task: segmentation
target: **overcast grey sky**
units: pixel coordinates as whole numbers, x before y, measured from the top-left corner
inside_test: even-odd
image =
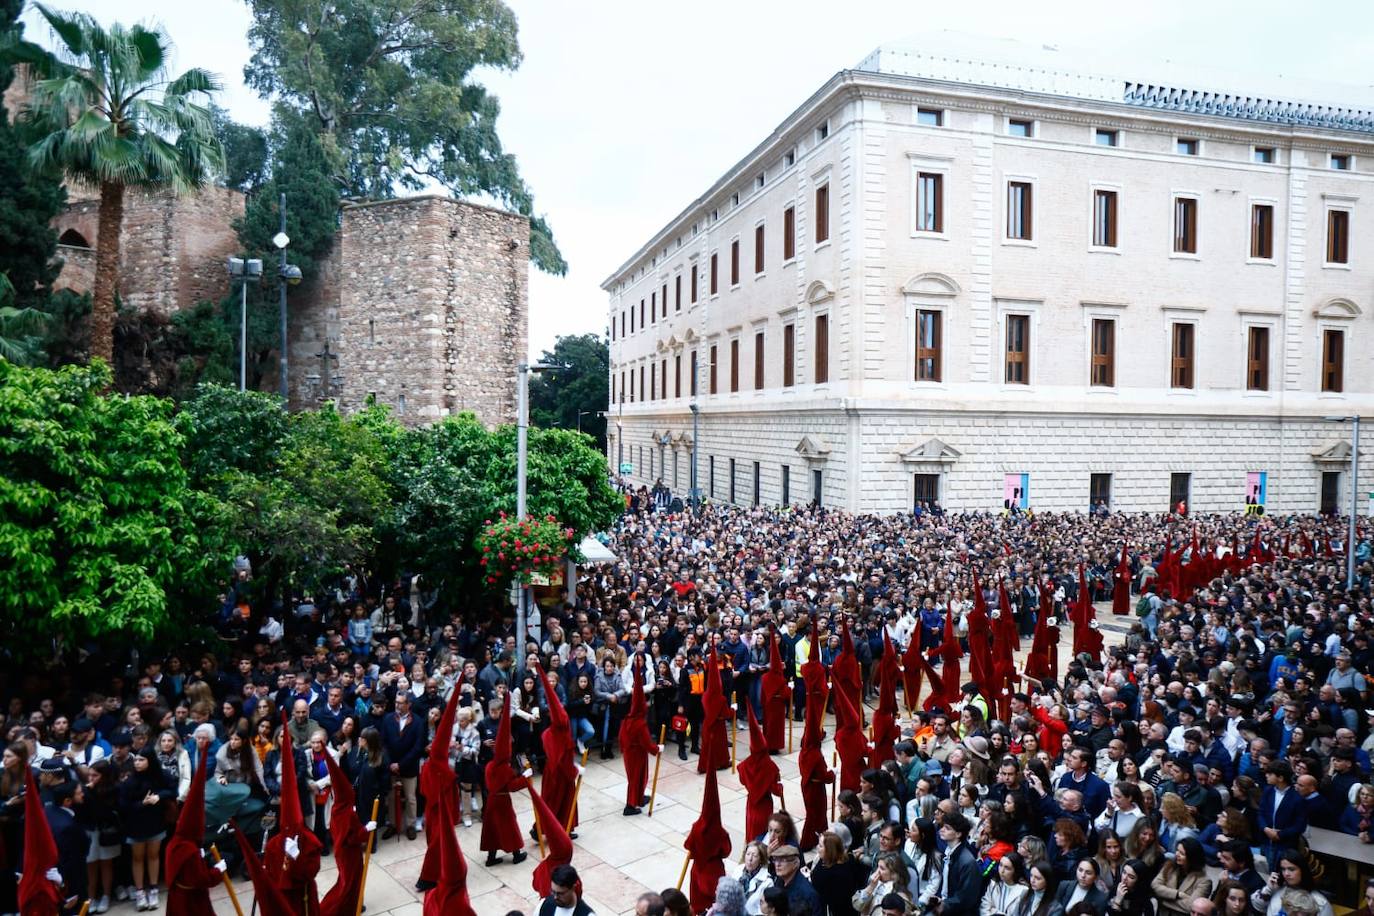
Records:
[[[605,298],[598,284],[656,231],[719,177],[835,72],[852,66],[878,45],[944,29],[1092,51],[1106,60],[1168,60],[1235,73],[1234,88],[1244,90],[1251,80],[1274,92],[1298,78],[1368,86],[1374,79],[1374,2],[1361,0],[1296,5],[1289,0],[1158,0],[1136,3],[1039,0],[962,2],[711,0],[674,4],[627,0],[506,0],[519,17],[524,63],[515,73],[482,73],[479,78],[501,98],[503,109],[500,130],[552,227],[571,269],[562,279],[531,272],[530,350],[535,356],[561,334],[605,331]],[[245,34],[250,22],[248,6],[238,0],[50,0],[57,9],[84,9],[103,21],[153,20],[164,24],[177,46],[177,67],[200,65],[222,75],[227,87],[220,100],[241,122],[266,123],[269,106],[242,85],[242,70],[250,54]],[[47,40],[46,26],[37,26],[29,37]]]

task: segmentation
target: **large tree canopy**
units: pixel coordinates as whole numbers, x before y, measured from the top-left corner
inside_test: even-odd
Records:
[[[251,87],[309,115],[342,153],[342,181],[349,197],[387,198],[398,188],[418,189],[435,181],[460,196],[488,195],[532,219],[531,255],[537,267],[559,275],[567,270],[545,221],[533,213],[533,196],[521,177],[514,157],[504,151],[496,127],[500,103],[471,77],[475,67],[515,68],[520,62],[515,15],[501,0],[458,0],[439,4],[430,0],[249,0],[255,19],[248,35],[255,52],[244,74]]]
[[[594,334],[559,336],[553,349],[543,353],[540,362],[565,367],[555,372],[539,373],[530,382],[530,419],[535,426],[580,430],[593,437],[604,452],[606,424],[604,413],[608,406],[609,351],[606,339]]]

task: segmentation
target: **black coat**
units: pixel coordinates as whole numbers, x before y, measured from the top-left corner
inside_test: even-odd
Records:
[[[87,884],[86,856],[90,846],[89,836],[77,819],[74,812],[69,810],[59,810],[56,806],[46,805],[45,812],[58,852],[57,868],[63,879],[63,892],[68,897],[76,896],[80,900],[86,898]],[[149,806],[154,812],[160,808]]]
[[[125,837],[133,841],[145,840],[165,831],[165,807],[175,796],[175,791],[168,783],[162,769],[154,761],[144,773],[135,772],[118,785],[118,804],[122,831]],[[144,804],[144,799],[150,792],[159,798],[158,804]]]
[[[387,714],[383,720],[381,729],[384,746],[391,762],[399,765],[399,776],[403,778],[413,778],[418,776],[422,754],[426,750],[425,743],[427,735],[425,720],[412,710],[405,728],[401,729],[398,717],[394,712]]]

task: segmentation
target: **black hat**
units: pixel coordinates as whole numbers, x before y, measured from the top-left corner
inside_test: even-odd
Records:
[[[112,735],[109,740],[112,747],[127,747],[132,745],[132,736],[126,731],[120,731]]]
[[[41,761],[39,765],[39,771],[42,773],[66,773],[66,768],[60,760],[54,757],[50,757]]]
[[[75,720],[72,725],[71,730],[72,734],[78,734],[93,730],[94,726],[91,720],[85,717],[82,717]]]
[[[1191,757],[1185,753],[1180,752],[1173,755],[1172,760],[1175,765],[1179,767],[1184,768],[1191,772],[1193,765],[1193,761]]]

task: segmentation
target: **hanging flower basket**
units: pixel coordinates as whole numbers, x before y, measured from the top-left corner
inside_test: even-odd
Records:
[[[505,589],[514,581],[529,583],[534,574],[548,575],[560,569],[568,552],[574,547],[574,529],[562,527],[553,515],[537,518],[531,515],[519,518],[501,513],[497,519],[487,521],[476,539],[484,585],[493,590]]]

